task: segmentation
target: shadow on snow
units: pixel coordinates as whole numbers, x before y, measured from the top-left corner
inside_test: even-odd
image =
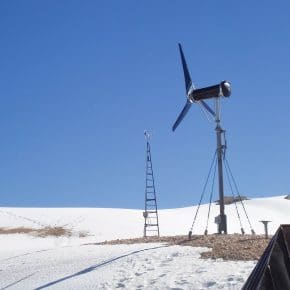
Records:
[[[3,288],[0,289],[2,290],[7,289],[17,284],[22,281],[27,279],[35,274],[37,272],[33,273],[29,275],[24,277],[19,280],[8,285]]]
[[[100,267],[104,266],[113,262],[120,259],[133,255],[138,253],[156,249],[168,247],[168,245],[162,245],[164,246],[160,246],[133,251],[133,252],[119,256],[115,258],[110,259],[100,263],[87,268],[71,275],[66,276],[57,280],[50,282],[35,289],[36,290],[43,289],[51,286],[69,279],[76,277],[80,275],[86,274]]]

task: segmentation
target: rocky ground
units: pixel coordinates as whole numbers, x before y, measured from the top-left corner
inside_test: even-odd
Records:
[[[175,244],[178,245],[198,247],[207,247],[211,249],[210,251],[204,252],[200,255],[204,258],[209,258],[216,259],[221,258],[225,260],[258,260],[268,244],[270,240],[260,235],[242,235],[238,234],[226,235],[219,235],[215,234],[213,235],[193,235],[190,240],[187,236],[177,236],[157,237],[153,237],[130,239],[107,241],[97,244],[124,244],[147,243],[157,242],[160,243],[167,243],[171,245]]]

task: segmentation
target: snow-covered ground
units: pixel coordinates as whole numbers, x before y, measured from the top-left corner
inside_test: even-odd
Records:
[[[115,289],[119,288],[138,289],[240,289],[255,265],[255,261],[245,262],[228,262],[220,260],[205,260],[199,258],[200,253],[206,249],[178,246],[167,246],[163,244],[109,245],[93,245],[92,243],[115,239],[139,237],[143,236],[143,225],[144,221],[141,210],[87,208],[0,208],[0,227],[10,228],[21,227],[38,228],[46,226],[62,226],[72,230],[73,235],[69,237],[35,237],[30,235],[20,234],[0,235],[0,289]],[[289,223],[290,200],[285,200],[283,196],[277,197],[256,199],[245,201],[245,205],[251,223],[256,233],[263,233],[264,229],[259,220],[271,220],[269,227],[270,234],[274,233],[280,224]],[[161,236],[187,234],[194,216],[196,207],[159,210]],[[226,205],[229,233],[240,232],[240,227],[234,205]],[[202,205],[193,232],[198,233],[204,233],[208,205]],[[216,226],[213,222],[214,218],[218,213],[218,206],[214,205],[211,211],[209,233],[216,233]],[[244,228],[249,232],[249,227],[246,219],[242,213],[242,208],[239,206]]]
[[[20,253],[1,259],[1,280],[0,285],[1,289],[115,289],[119,288],[134,289],[203,289],[210,288],[239,289],[253,267],[255,262],[230,262],[203,260],[198,257],[203,248],[198,248],[175,246],[168,247],[161,244],[136,244],[132,245],[99,246],[93,245],[61,247]]]

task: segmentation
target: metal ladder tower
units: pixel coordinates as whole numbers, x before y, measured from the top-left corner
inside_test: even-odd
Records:
[[[159,228],[158,215],[155,186],[153,171],[151,155],[151,150],[149,140],[150,136],[148,131],[144,131],[145,138],[146,142],[146,173],[145,196],[145,211],[143,212],[143,216],[145,220],[144,223],[144,237],[153,236],[159,236]]]

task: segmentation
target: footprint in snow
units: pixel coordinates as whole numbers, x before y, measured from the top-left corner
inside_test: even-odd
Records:
[[[172,252],[171,257],[176,257],[180,255],[178,252],[174,252],[176,253],[173,253]]]
[[[157,281],[157,279],[152,279],[154,280],[150,280],[149,284],[150,282],[150,285],[154,285]]]
[[[181,285],[189,284],[189,282],[187,280],[183,279],[179,280],[181,281],[176,281],[175,280],[176,284]]]
[[[118,280],[121,282],[124,282],[128,281],[128,282],[133,279],[135,278],[132,277],[124,277]]]
[[[204,285],[202,286],[207,287],[211,287],[217,284],[216,283],[215,281],[208,281],[202,284]]]
[[[168,261],[162,261],[159,265],[160,267],[164,267],[168,266]]]
[[[205,268],[199,268],[194,272],[198,273],[202,273],[206,272]]]

